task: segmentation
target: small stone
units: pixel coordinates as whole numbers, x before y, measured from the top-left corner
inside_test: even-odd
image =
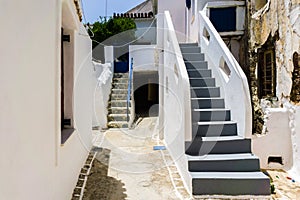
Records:
[[[148,187],[152,184],[148,181],[145,180],[138,183],[138,184],[144,187]]]

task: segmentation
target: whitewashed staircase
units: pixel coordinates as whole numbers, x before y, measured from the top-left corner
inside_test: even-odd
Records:
[[[216,86],[215,80],[212,76],[212,72],[207,63],[204,59],[204,55],[196,44],[180,44],[181,51],[185,62],[190,81],[191,92],[192,120],[192,132],[193,140],[190,142],[186,142],[186,152],[188,159],[188,163],[189,171],[192,177],[192,191],[194,195],[270,195],[270,181],[268,177],[260,171],[259,159],[251,153],[251,140],[238,136],[237,123],[231,120],[231,113],[229,109],[226,109],[224,100],[220,95],[220,88]]]
[[[127,119],[127,103],[128,81],[128,73],[114,73],[111,92],[110,99],[108,107],[108,127],[111,128],[128,128],[128,123],[130,115],[128,117],[128,122]],[[129,107],[128,112],[130,112],[130,101],[129,103]]]

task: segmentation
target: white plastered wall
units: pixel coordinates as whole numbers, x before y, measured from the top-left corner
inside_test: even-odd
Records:
[[[294,108],[289,110],[290,114],[289,118],[290,118],[291,137],[293,152],[293,165],[290,171],[289,171],[299,183],[300,179],[300,159],[299,155],[300,147],[300,106],[295,106]]]
[[[265,133],[261,135],[256,135],[252,136],[252,149],[254,154],[260,158],[260,167],[266,169],[274,168],[277,169],[283,169],[287,170],[291,168],[292,164],[293,164],[292,151],[291,131],[289,131],[289,115],[288,111],[284,108],[267,108],[266,125],[267,128]],[[272,162],[268,163],[268,157],[282,157],[283,165],[276,163]]]
[[[134,72],[141,71],[157,71],[158,69],[158,57],[156,51],[156,45],[130,45],[129,48],[129,55],[130,61],[132,57],[133,59],[133,70]]]
[[[185,33],[186,29],[185,22],[186,19],[185,14],[185,10],[186,6],[185,5],[185,1],[181,0],[169,1],[171,0],[159,0],[158,3],[158,15],[163,14],[165,10],[166,11],[169,11],[171,15],[172,20],[174,25],[174,30],[175,28],[177,38],[180,43],[183,42],[185,42],[186,38]]]
[[[266,1],[264,6],[259,10],[255,10],[262,6],[261,1],[251,1],[248,3],[249,9],[252,9],[251,17],[248,21],[250,37],[249,38],[249,49],[255,51],[268,40],[269,37],[277,37],[275,33],[278,33],[278,38],[274,44],[276,57],[276,95],[279,101],[269,101],[271,105],[262,106],[262,108],[269,112],[265,112],[265,119],[268,118],[265,122],[264,126],[267,131],[264,137],[269,138],[278,148],[279,153],[284,154],[289,153],[288,157],[291,158],[290,163],[284,163],[284,166],[273,166],[273,168],[278,168],[291,169],[290,172],[300,181],[300,167],[299,152],[300,144],[299,140],[300,132],[299,126],[300,122],[299,105],[290,101],[290,96],[293,82],[292,77],[294,68],[293,61],[293,52],[299,52],[300,19],[299,14],[300,8],[296,1],[284,0],[282,1]],[[254,148],[255,152],[261,150],[263,154],[270,155],[271,149],[262,144],[255,142]],[[287,111],[279,115],[278,114],[282,107]],[[278,117],[278,119],[268,117],[273,115]],[[291,149],[289,152],[285,151],[285,149]],[[272,128],[274,127],[279,127],[276,129]]]
[[[0,12],[0,23],[4,28],[1,33],[0,72],[0,144],[1,148],[0,155],[1,176],[0,185],[0,199],[70,199],[79,174],[80,169],[85,161],[88,151],[91,146],[90,140],[91,132],[91,105],[89,101],[92,99],[88,77],[92,68],[89,63],[90,58],[88,54],[91,50],[91,43],[82,26],[75,33],[75,72],[78,82],[74,91],[76,97],[75,106],[76,130],[63,146],[60,145],[60,33],[62,18],[62,2],[58,0],[48,1],[38,1],[28,0],[26,1],[1,1]],[[72,15],[77,17],[75,7],[72,1],[63,2],[71,8]],[[85,59],[84,67],[80,67]]]

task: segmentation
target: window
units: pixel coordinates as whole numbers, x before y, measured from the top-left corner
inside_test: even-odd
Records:
[[[293,81],[291,94],[290,98],[293,102],[298,103],[300,102],[300,55],[296,52],[294,52],[293,57],[293,63],[294,69],[292,73],[292,81]]]
[[[212,23],[218,32],[225,32],[236,31],[236,7],[227,7],[223,8],[210,8],[210,19]]]
[[[266,49],[268,50],[261,51],[259,52],[258,59],[258,67],[259,87],[259,94],[260,98],[273,97],[277,96],[276,95],[276,74],[275,57],[275,53],[274,49]]]
[[[61,144],[64,144],[74,131],[73,124],[73,88],[74,58],[74,43],[73,36],[74,38],[73,30],[69,30],[67,29],[61,28]]]

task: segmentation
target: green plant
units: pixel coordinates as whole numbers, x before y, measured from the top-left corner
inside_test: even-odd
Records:
[[[110,38],[115,35],[120,33],[125,32],[125,36],[121,36],[124,37],[128,40],[134,40],[135,36],[134,31],[130,31],[126,33],[125,31],[129,30],[136,29],[136,25],[133,19],[129,18],[111,18],[109,19],[100,17],[100,21],[98,21],[91,25],[91,30],[89,30],[89,36],[90,34],[92,41],[93,39],[93,48],[95,48],[98,44],[99,43],[104,41],[109,38]],[[115,40],[117,39],[116,37]]]
[[[272,183],[270,184],[271,188],[271,194],[275,194],[275,185]]]

